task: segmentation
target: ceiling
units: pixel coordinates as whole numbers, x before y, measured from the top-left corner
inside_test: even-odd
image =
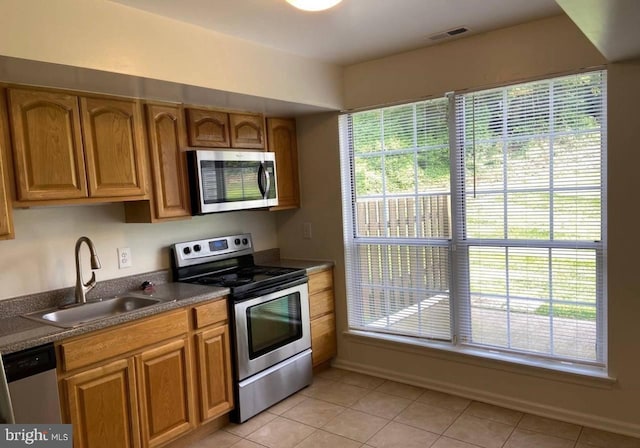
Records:
[[[447,30],[464,26],[471,29],[465,36],[563,13],[554,0],[346,0],[329,11],[310,13],[297,10],[282,0],[112,0],[112,1],[278,49],[290,53],[341,65],[348,65],[434,44],[428,37]]]

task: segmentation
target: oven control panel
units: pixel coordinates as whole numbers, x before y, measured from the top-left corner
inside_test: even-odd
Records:
[[[182,267],[220,259],[249,254],[253,253],[253,248],[251,234],[241,234],[207,239],[177,243],[172,246],[177,267]]]

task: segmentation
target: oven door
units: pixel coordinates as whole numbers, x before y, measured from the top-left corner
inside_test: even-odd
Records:
[[[237,360],[237,374],[239,382],[311,347],[309,306],[308,299],[308,289],[307,282],[265,295],[240,302],[234,304],[235,333]]]

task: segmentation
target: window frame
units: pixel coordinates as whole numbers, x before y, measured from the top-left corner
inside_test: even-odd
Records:
[[[345,260],[347,270],[354,265],[355,248],[367,244],[402,245],[422,245],[447,247],[449,256],[449,292],[451,335],[450,341],[432,340],[435,345],[449,344],[453,348],[467,347],[473,351],[481,351],[530,360],[547,361],[553,364],[574,364],[578,366],[606,367],[608,363],[607,344],[608,337],[607,320],[606,268],[607,216],[606,198],[607,194],[607,150],[606,69],[598,68],[592,71],[604,72],[602,100],[602,115],[600,155],[601,159],[600,210],[601,241],[521,240],[499,239],[467,238],[465,215],[464,206],[459,205],[464,199],[466,186],[460,178],[464,173],[464,148],[459,148],[456,132],[456,98],[469,92],[451,92],[446,95],[449,100],[447,122],[449,135],[450,179],[451,186],[448,195],[450,199],[450,239],[443,239],[390,237],[387,228],[384,237],[377,238],[357,236],[357,195],[355,183],[355,162],[357,154],[348,131],[353,125],[351,113],[342,114],[339,128],[342,167],[343,209]],[[596,360],[574,359],[510,349],[506,347],[491,347],[470,343],[464,340],[471,334],[471,310],[470,291],[461,291],[461,276],[469,278],[469,257],[468,252],[470,247],[496,247],[546,247],[550,249],[562,248],[595,250],[596,264]],[[353,308],[356,304],[354,278],[348,271],[346,284],[349,319],[349,328],[366,334],[367,330],[352,327]],[[570,74],[540,79],[536,81],[553,80]],[[421,342],[429,344],[430,338],[419,338]],[[515,84],[510,84],[493,88],[507,88]],[[342,120],[350,120],[344,126]],[[386,190],[379,196],[384,198]],[[585,72],[572,73],[578,75]],[[379,151],[384,154],[384,148]]]

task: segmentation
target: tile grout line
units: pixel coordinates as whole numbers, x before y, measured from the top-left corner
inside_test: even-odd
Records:
[[[573,448],[577,448],[579,442],[581,437],[584,430],[584,426],[581,426],[580,431],[579,430],[578,436],[574,444]]]
[[[393,418],[389,419],[372,414],[365,411],[361,411],[352,408],[364,398],[371,394],[372,392],[376,392],[378,388],[385,384],[388,380],[384,379],[384,381],[374,388],[370,389],[368,393],[359,399],[347,408],[352,410],[357,411],[380,418],[383,418],[388,421],[378,430],[363,442],[357,441],[362,444],[361,447],[367,445],[369,441],[373,439],[376,435],[393,422],[394,422],[394,418],[406,409],[406,407],[396,415]],[[399,397],[395,395],[390,394],[386,394],[382,392],[378,392],[378,393],[398,398],[404,398],[408,400],[410,404],[407,404],[407,408],[412,402],[412,401],[404,397]],[[350,384],[342,382],[344,384],[350,385]],[[357,387],[361,386],[351,385]],[[353,439],[347,438],[350,440],[355,440]],[[418,397],[422,395],[421,393]]]
[[[519,418],[518,420],[513,427],[513,428],[506,439],[502,446],[504,448],[518,427],[520,423],[523,419],[525,415],[525,413],[520,413],[522,414]],[[506,409],[508,408],[503,408]]]
[[[332,419],[319,428],[291,419],[282,415],[278,416],[291,422],[302,424],[306,426],[310,427],[315,430],[293,447],[294,448],[298,446],[305,440],[313,435],[316,431],[321,431],[340,437],[359,443],[364,444],[361,441],[325,430],[324,428]],[[350,408],[342,406],[341,407],[345,408],[339,412],[334,418],[338,417],[345,411]],[[331,404],[336,404],[323,400],[318,400]],[[316,398],[308,397],[314,399]]]
[[[387,423],[378,430],[367,439],[363,444],[364,445],[369,444],[367,443],[371,440],[379,433],[390,424],[393,420],[388,420]]]
[[[474,400],[470,400],[468,404],[460,411],[458,415],[447,427],[442,433],[438,439],[439,440],[444,437],[447,438],[465,443],[476,446],[479,448],[482,448],[482,446],[463,440],[461,440],[455,437],[451,436],[445,436],[446,431],[459,419],[470,406],[473,401]]]

